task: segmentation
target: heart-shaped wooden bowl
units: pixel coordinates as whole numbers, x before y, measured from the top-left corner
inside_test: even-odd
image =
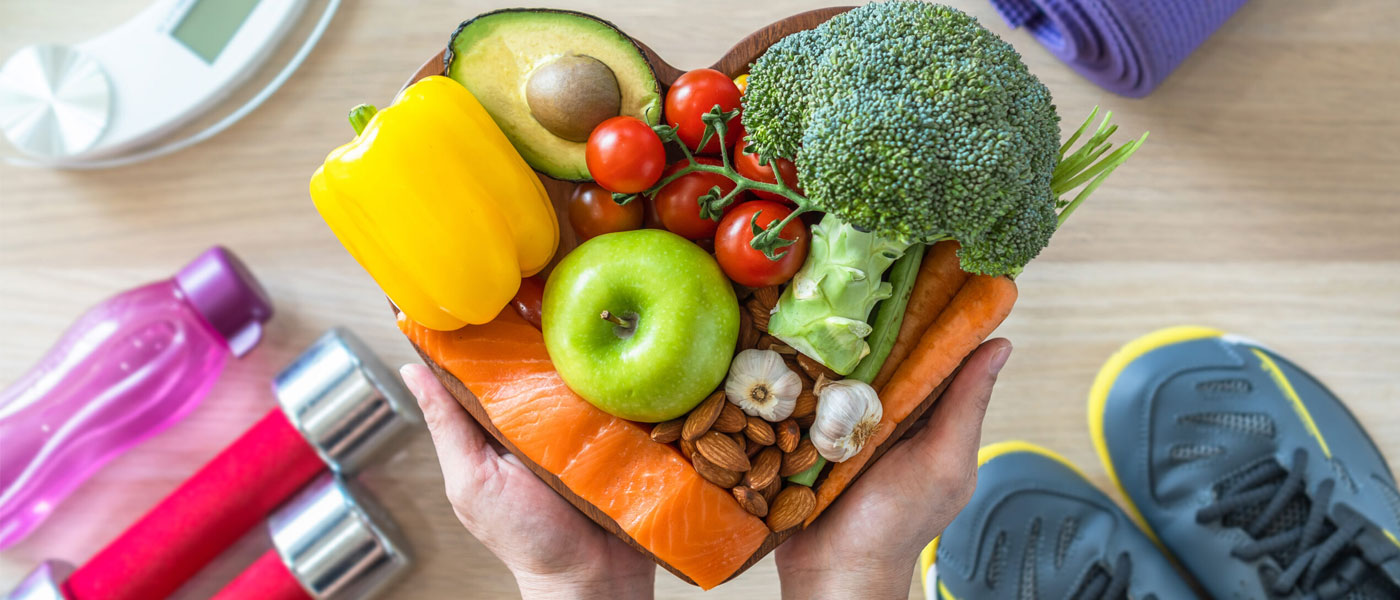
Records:
[[[689,577],[657,557],[623,531],[617,522],[563,484],[557,476],[541,467],[521,452],[495,427],[483,406],[462,382],[415,345],[415,349],[445,386],[485,430],[563,497],[603,528],[618,536],[683,580],[694,583]],[[787,35],[814,27],[852,7],[832,7],[800,13],[770,24],[743,39],[711,66],[732,78],[746,72],[751,64],[770,46]],[[567,199],[575,184],[557,180],[541,175],[540,179],[548,192],[561,219],[560,244],[555,263],[578,244],[572,230],[567,224]],[[933,404],[946,386],[951,376],[937,387],[918,408],[899,424],[893,434],[876,450],[868,467],[905,434]],[[664,92],[683,72],[668,64],[642,42],[636,42],[649,61]],[[739,575],[799,530],[791,529],[780,533],[772,533],[730,578]],[[432,75],[442,75],[444,71],[443,52],[421,65],[406,85]]]

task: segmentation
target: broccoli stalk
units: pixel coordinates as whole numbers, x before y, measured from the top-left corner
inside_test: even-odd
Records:
[[[861,232],[829,213],[817,224],[812,227],[808,258],[782,295],[769,323],[768,332],[804,354],[815,359],[843,376],[850,373],[871,350],[865,339],[873,329],[867,320],[872,309],[878,302],[892,296],[891,283],[883,281],[883,274],[893,262],[901,257],[909,244],[867,232]]]
[[[769,333],[840,374],[849,375],[872,349],[865,338],[873,330],[867,323],[873,305],[890,296],[891,284],[880,280],[887,269],[911,245],[874,233],[860,231],[829,212],[813,229],[809,256],[779,301],[769,323]],[[1050,182],[1057,198],[1052,206],[1055,228],[1063,224],[1076,208],[1146,140],[1146,134],[1111,152],[1112,146],[1106,141],[1118,128],[1110,124],[1111,112],[1106,114],[1094,134],[1075,152],[1069,150],[1088,131],[1099,111],[1096,106],[1084,123],[1059,149],[1058,162]],[[989,260],[979,247],[973,247],[962,259]],[[1071,199],[1058,198],[1082,186],[1082,190]],[[1021,270],[1019,265],[1001,275],[1015,276]],[[881,340],[884,353],[892,340]]]

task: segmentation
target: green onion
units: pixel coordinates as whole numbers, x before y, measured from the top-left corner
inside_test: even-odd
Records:
[[[787,478],[789,482],[811,487],[815,482],[827,461],[823,458],[818,456],[817,460],[812,467],[802,472]]]
[[[912,291],[924,254],[925,245],[915,244],[905,250],[904,255],[894,263],[890,271],[889,280],[893,294],[881,302],[876,310],[876,316],[872,324],[872,331],[867,340],[871,351],[848,376],[870,384],[885,362],[897,338]]]

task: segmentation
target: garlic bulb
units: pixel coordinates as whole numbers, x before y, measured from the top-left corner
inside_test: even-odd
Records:
[[[746,414],[759,417],[771,422],[781,421],[791,415],[802,387],[800,377],[788,368],[780,354],[771,350],[748,349],[741,352],[733,359],[725,386],[725,392],[728,399],[742,409]]]
[[[818,396],[818,403],[815,419],[810,430],[810,439],[821,456],[831,462],[842,462],[856,455],[878,429],[883,415],[883,407],[874,389],[862,381],[853,378],[822,384],[815,389]]]

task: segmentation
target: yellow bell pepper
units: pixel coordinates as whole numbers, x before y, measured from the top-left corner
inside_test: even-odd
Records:
[[[358,107],[350,119],[357,126],[372,115],[354,140],[332,151],[310,181],[310,192],[318,211],[343,245],[409,318],[436,331],[489,322],[508,304],[522,280],[547,266],[558,246],[558,218],[540,181],[474,96],[463,86],[447,77],[433,76],[418,81],[402,91],[391,106],[375,112],[373,107]]]

